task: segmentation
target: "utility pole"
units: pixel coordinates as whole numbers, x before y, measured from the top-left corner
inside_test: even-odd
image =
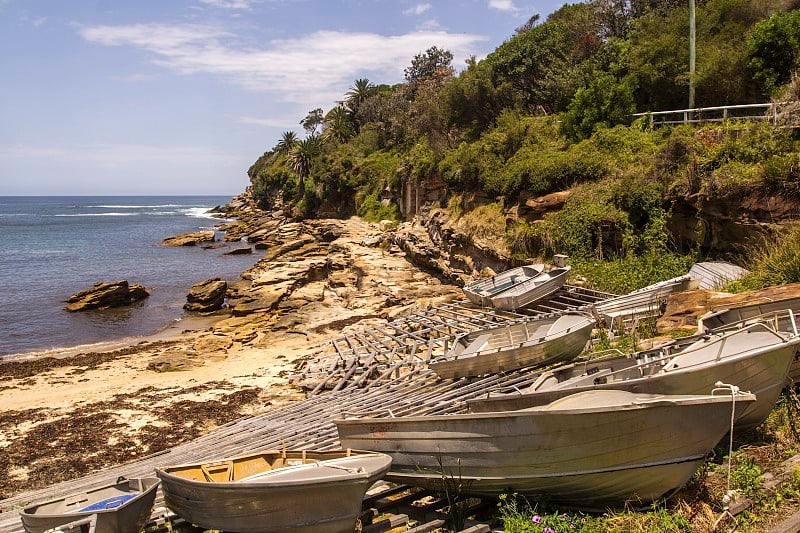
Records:
[[[689,81],[689,103],[688,107],[692,110],[695,106],[695,81],[696,53],[695,49],[696,45],[696,34],[695,11],[695,0],[689,0],[689,72],[690,76]]]

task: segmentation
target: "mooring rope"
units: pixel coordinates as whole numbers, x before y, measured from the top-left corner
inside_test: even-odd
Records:
[[[730,517],[735,523],[728,533],[733,533],[738,527],[735,516],[729,510],[731,501],[732,501],[737,491],[731,489],[731,482],[732,460],[734,434],[735,412],[736,398],[740,391],[739,387],[734,385],[728,384],[719,381],[715,383],[715,388],[713,392],[719,389],[726,389],[730,390],[731,396],[731,414],[730,423],[728,464],[727,475],[727,489],[722,500],[722,511],[717,519],[714,523],[712,530],[715,531],[723,519]]]

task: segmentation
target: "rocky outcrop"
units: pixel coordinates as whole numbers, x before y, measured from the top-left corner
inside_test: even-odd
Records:
[[[178,247],[179,246],[195,246],[199,244],[213,242],[215,238],[215,232],[212,230],[203,231],[191,232],[166,238],[162,241],[162,245]]]
[[[90,288],[71,295],[68,299],[65,309],[70,312],[126,306],[150,296],[143,286],[136,284],[130,285],[126,279],[110,282],[99,281]]]
[[[191,287],[187,295],[187,302],[183,307],[186,311],[201,312],[208,312],[220,309],[223,305],[228,285],[227,283],[219,278],[212,278],[196,284]]]
[[[252,254],[252,250],[253,251],[251,247],[243,247],[239,248],[236,248],[232,250],[225,253],[224,255],[243,255]]]
[[[735,294],[698,289],[673,294],[669,296],[664,314],[657,322],[658,332],[663,334],[675,331],[696,332],[699,318],[707,313],[744,306],[761,302],[773,302],[800,297],[800,282],[790,285],[771,287],[765,289]]]

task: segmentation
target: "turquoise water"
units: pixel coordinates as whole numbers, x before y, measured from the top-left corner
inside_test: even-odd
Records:
[[[234,281],[257,260],[256,256],[224,256],[225,248],[204,251],[198,247],[171,248],[158,245],[166,237],[185,232],[211,228],[220,221],[209,216],[207,209],[228,202],[230,197],[202,196],[139,197],[0,197],[0,228],[2,232],[0,269],[0,356],[10,354],[105,341],[128,336],[154,333],[185,316],[182,307],[188,287],[211,276]],[[97,281],[116,279],[143,284],[151,293],[150,297],[128,308],[80,313],[69,313],[63,310],[64,300],[71,294],[88,287]]]

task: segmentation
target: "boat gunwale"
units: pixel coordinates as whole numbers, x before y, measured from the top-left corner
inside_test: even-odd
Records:
[[[648,394],[656,397],[649,400],[631,402],[621,405],[576,408],[553,410],[543,410],[544,405],[509,411],[494,411],[437,415],[427,415],[392,417],[374,417],[366,416],[341,419],[337,418],[332,421],[337,425],[350,426],[365,425],[371,423],[393,423],[434,422],[441,421],[510,418],[527,418],[543,416],[557,416],[640,410],[652,407],[678,407],[701,404],[732,403],[732,395],[686,395]],[[740,391],[736,395],[736,404],[742,402],[748,404],[757,401],[757,396],[752,393]],[[581,391],[576,394],[594,391]],[[630,393],[634,396],[641,393]]]
[[[679,367],[666,371],[662,370],[655,373],[634,378],[614,381],[613,383],[647,380],[666,375],[675,375],[697,370],[700,367],[713,366],[723,361],[727,363],[757,356],[775,349],[779,346],[790,346],[800,344],[800,336],[784,337],[779,333],[759,323],[751,326],[761,326],[781,339],[769,345],[762,345],[727,356]],[[659,357],[646,361],[638,362],[633,365],[605,374],[601,377],[607,378],[620,375],[631,370],[654,366],[660,363],[668,362],[678,357],[707,347],[714,344],[721,343],[735,335],[748,331],[750,326],[733,331],[727,332],[715,339],[709,338],[706,344]],[[532,394],[558,389],[533,390],[526,394]],[[594,360],[598,362],[613,360],[614,356],[604,360],[602,358]],[[582,373],[569,379],[580,377],[589,377]],[[556,368],[541,374],[555,373]],[[557,390],[569,390],[568,386]],[[557,383],[564,383],[569,380],[565,380]],[[592,360],[586,362],[587,366]],[[615,356],[619,357],[629,357],[627,356]]]
[[[522,342],[474,351],[465,351],[450,357],[446,354],[440,358],[431,361],[431,364],[464,360],[475,357],[539,345],[562,338],[571,333],[577,333],[591,325],[593,330],[596,320],[587,313],[576,311],[569,311],[557,317],[514,323],[469,333],[462,335],[455,342],[471,334],[479,334],[476,339],[482,335],[491,334],[496,331],[500,331],[534,322],[538,322],[545,326],[549,321],[551,328],[561,318],[567,316],[580,315],[586,320],[586,324],[579,323],[568,328],[554,332],[549,331],[544,335],[533,339],[529,338]]]
[[[322,478],[293,480],[239,481],[214,481],[191,479],[179,476],[169,471],[170,470],[192,467],[226,461],[233,461],[267,455],[277,454],[280,458],[284,452],[271,450],[265,452],[220,459],[216,460],[160,467],[155,468],[156,474],[160,480],[166,480],[194,487],[221,489],[240,488],[260,488],[264,489],[286,487],[293,487],[314,484],[347,481],[359,482],[364,478],[369,479],[376,473],[365,469],[361,472],[355,471],[344,471],[339,475],[326,476]],[[340,453],[350,452],[350,454],[328,459],[329,460],[357,457],[375,457],[388,459],[387,469],[391,467],[391,457],[382,452],[365,450],[347,449]],[[339,452],[339,450],[329,450],[321,451],[305,450],[314,453],[322,453]],[[288,453],[299,454],[304,450],[296,450]],[[286,469],[295,466],[307,466],[303,465],[287,465]],[[273,469],[278,472],[285,467]],[[309,466],[320,462],[308,463]],[[380,468],[376,472],[384,469]]]

